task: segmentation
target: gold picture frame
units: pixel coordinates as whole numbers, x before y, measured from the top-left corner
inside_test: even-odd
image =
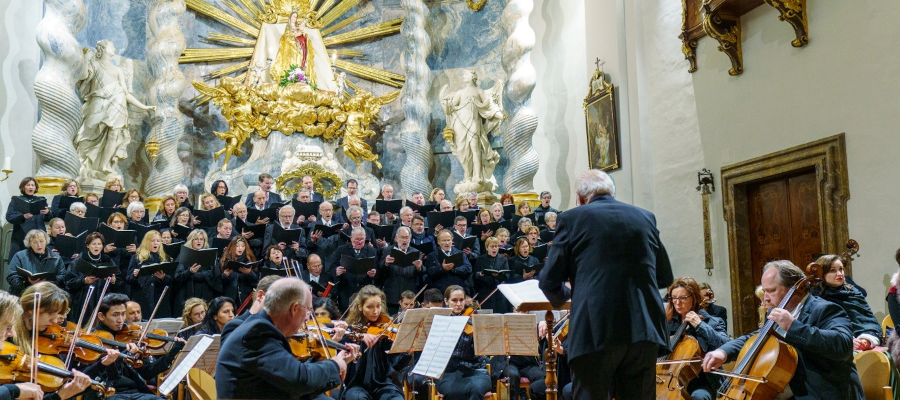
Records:
[[[606,81],[605,74],[598,68],[591,77],[588,94],[585,99],[583,105],[586,121],[587,144],[589,159],[589,168],[598,169],[609,172],[621,168],[620,138],[619,134],[615,91],[613,85]]]

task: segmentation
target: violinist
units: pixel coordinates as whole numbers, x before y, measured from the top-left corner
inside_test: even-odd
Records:
[[[407,265],[400,264],[391,255],[392,250],[396,249],[405,254],[416,250],[409,246],[412,234],[410,227],[405,226],[399,226],[394,237],[395,247],[383,247],[379,263],[384,279],[384,289],[391,313],[397,312],[400,295],[403,291],[413,291],[417,289],[418,282],[424,278],[425,271],[420,251],[420,258]]]
[[[391,377],[394,356],[387,353],[393,343],[388,338],[370,333],[364,333],[361,347],[367,349],[357,363],[350,366],[347,379],[346,390],[343,395],[343,400],[403,400],[403,394],[397,386],[392,382]],[[353,303],[348,314],[347,323],[351,325],[362,325],[372,328],[390,324],[391,319],[386,312],[386,298],[384,292],[372,285],[367,285],[360,290]]]
[[[69,316],[69,320],[76,321],[84,303],[87,299],[87,294],[90,287],[94,287],[95,292],[99,292],[106,280],[91,276],[87,276],[71,268],[66,275],[66,284],[65,288],[72,297],[72,312]],[[81,253],[79,257],[93,265],[113,265],[112,259],[107,255],[102,252],[104,245],[104,237],[98,232],[92,232],[86,236],[85,240],[86,250]],[[115,292],[123,292],[125,289],[125,280],[120,278],[119,276],[113,275],[110,280],[110,285],[108,290]],[[93,310],[97,302],[96,298],[92,298],[88,306],[88,310]]]
[[[491,390],[491,380],[485,371],[486,359],[475,355],[474,340],[472,336],[463,333],[458,340],[454,350],[441,379],[435,382],[438,392],[448,400],[483,400],[485,393]],[[444,300],[451,311],[451,315],[458,316],[462,314],[465,308],[465,290],[460,285],[451,285],[445,289]]]
[[[41,299],[38,305],[39,317],[36,324],[39,332],[45,331],[58,321],[66,317],[68,306],[68,296],[63,290],[48,282],[41,282],[31,286],[24,291],[19,299],[21,318],[16,319],[15,327],[7,326],[7,332],[12,331],[12,341],[24,354],[32,354],[32,330],[35,325],[33,313],[35,303],[35,293],[41,293]],[[84,373],[73,370],[75,379],[61,387],[57,392],[58,398],[63,399],[74,397],[84,391],[90,384],[90,376],[95,375],[98,370],[103,368],[104,363],[112,363],[118,356],[118,351],[108,350],[107,355],[102,358],[100,363],[96,363],[84,369]],[[54,398],[53,394],[44,396],[48,399]],[[0,312],[5,312],[6,306]]]
[[[136,324],[144,321],[142,317],[142,308],[140,304],[134,301],[129,301],[126,305],[126,324]]]
[[[444,299],[443,295],[439,289],[435,288],[429,288],[423,292],[423,297],[422,308],[438,308],[444,306]]]
[[[724,323],[719,318],[711,316],[704,310],[700,308],[701,302],[701,289],[693,278],[678,278],[668,287],[668,295],[669,301],[666,308],[667,324],[669,336],[676,335],[679,331],[683,323],[687,322],[681,336],[688,335],[695,339],[703,353],[713,350],[726,343],[729,339]],[[719,376],[701,373],[698,377],[688,383],[687,390],[693,400],[713,400],[720,381]],[[677,346],[681,345],[680,338],[674,338],[673,341]],[[657,386],[658,392],[661,387]]]
[[[160,270],[148,276],[138,277],[141,267],[148,265],[170,261],[162,245],[161,234],[155,230],[151,230],[146,233],[130,263],[128,271],[125,278],[132,288],[132,298],[144,308],[152,310],[159,300],[166,286],[172,286],[175,281],[174,277]],[[161,302],[156,314],[160,318],[168,318],[173,316],[172,294],[168,294]]]
[[[546,390],[546,385],[542,384],[545,378],[546,372],[539,358],[535,356],[530,356],[514,355],[509,357],[509,362],[507,362],[507,357],[503,355],[501,356],[493,356],[490,360],[492,381],[497,381],[501,379],[507,379],[507,383],[512,382],[511,386],[510,399],[515,400],[521,398],[524,387],[519,390],[517,384],[523,376],[531,382],[532,393],[535,393],[535,389],[540,386],[540,390]],[[524,313],[516,310],[515,313]]]
[[[869,350],[880,344],[881,328],[866,300],[865,296],[857,288],[845,281],[844,266],[840,256],[834,255],[823,255],[815,261],[821,266],[824,276],[823,281],[812,288],[810,293],[841,306],[847,314],[851,324],[851,332],[853,336],[853,348],[857,351]]]
[[[220,334],[223,327],[234,318],[235,304],[233,300],[227,297],[218,297],[209,302],[209,308],[199,329],[198,334],[215,335]]]
[[[3,332],[0,340],[5,341],[13,336],[13,326],[17,320],[21,318],[22,310],[18,298],[0,290],[0,332]],[[41,399],[44,395],[42,389],[36,384],[27,382],[17,383],[0,384],[0,400],[25,399]]]
[[[201,324],[205,318],[208,306],[204,300],[197,298],[189,298],[184,304],[182,315],[183,324],[180,331],[177,336],[182,339],[186,340],[199,332]]]
[[[405,311],[416,307],[416,294],[410,290],[406,290],[400,294],[400,299],[398,302],[398,313],[401,313]]]
[[[777,308],[792,286],[805,277],[804,272],[789,261],[782,260],[766,263],[761,280],[764,296],[764,304],[768,310],[767,319],[776,323],[775,330],[783,336],[783,341],[796,349],[798,358],[795,372],[783,395],[792,394],[796,400],[826,399],[831,400],[852,400],[865,399],[852,356],[853,339],[850,320],[840,306],[815,296],[796,296],[791,298],[783,308]],[[719,367],[729,360],[734,360],[753,333],[735,339],[706,355],[703,362],[703,371],[708,372]]]
[[[335,357],[321,362],[307,363],[298,361],[291,352],[287,337],[295,335],[307,321],[307,313],[312,307],[310,291],[307,285],[297,278],[286,278],[275,281],[267,290],[263,309],[254,318],[250,318],[235,329],[222,343],[216,366],[216,383],[217,397],[224,399],[299,399],[308,397],[327,398],[321,393],[339,386],[347,370],[347,362],[355,357],[358,347],[352,344],[347,344],[351,351],[341,351]]]
[[[157,377],[162,372],[169,369],[176,355],[183,347],[185,343],[182,339],[176,339],[170,351],[165,355],[151,359],[145,359],[142,367],[137,369],[119,359],[99,376],[116,389],[116,394],[108,399],[112,400],[150,400],[161,399],[153,394],[147,385],[147,381]],[[97,316],[98,323],[94,330],[108,332],[114,336],[127,330],[126,319],[126,305],[129,300],[126,295],[115,293],[105,295],[101,301]],[[138,347],[133,343],[128,343],[129,352],[133,354],[139,353]]]

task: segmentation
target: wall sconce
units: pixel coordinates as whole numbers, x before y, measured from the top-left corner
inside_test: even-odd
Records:
[[[713,175],[708,169],[704,168],[702,171],[698,172],[698,185],[695,189],[700,192],[702,197],[703,216],[704,238],[705,266],[708,276],[712,276],[713,264],[713,259],[709,207],[709,196],[715,189]]]
[[[10,174],[10,173],[14,172],[11,169],[11,158],[6,156],[3,166],[2,170],[0,170],[4,175],[1,179],[0,177],[0,182],[2,182],[8,179]]]

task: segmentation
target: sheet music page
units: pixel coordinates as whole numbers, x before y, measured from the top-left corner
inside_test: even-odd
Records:
[[[194,367],[195,363],[198,362],[206,351],[215,341],[212,336],[204,335],[198,335],[191,338],[192,346],[192,350],[188,353],[183,352],[179,354],[179,358],[173,366],[172,371],[163,383],[159,386],[159,392],[165,396],[168,396],[186,376],[189,370]],[[217,349],[216,354],[219,354]],[[185,356],[181,357],[183,353]],[[197,338],[197,340],[192,339]]]
[[[396,339],[393,343],[389,353],[406,353],[413,349],[412,351],[422,351],[423,349],[435,315],[441,315],[448,316],[452,311],[448,308],[431,308],[427,309],[409,309],[403,318]],[[422,326],[421,330],[418,328]]]
[[[163,330],[167,332],[169,336],[173,336],[177,334],[180,329],[181,329],[184,322],[180,319],[170,319],[162,319],[154,320],[152,330],[158,329]]]
[[[501,284],[497,286],[499,290],[510,302],[514,307],[518,307],[522,311],[554,309],[547,298],[539,287],[539,282],[536,278],[514,284]],[[565,305],[559,308],[569,308],[570,300]]]
[[[452,355],[460,336],[468,323],[469,317],[459,316],[443,316],[439,315],[434,317],[423,352],[419,360],[413,369],[413,373],[422,375],[436,379],[440,379]]]
[[[502,314],[493,314],[483,315],[477,314],[473,316],[473,332],[475,351],[475,355],[506,355],[506,349],[504,336],[504,320]]]
[[[188,341],[184,347],[176,357],[172,365],[173,371],[185,361],[194,348],[200,345],[201,341],[205,342],[204,338],[209,338],[212,342],[207,345],[203,352],[196,360],[192,362],[192,366],[203,370],[214,377],[215,367],[220,347],[221,335],[194,335]]]
[[[538,347],[537,328],[538,320],[536,316],[532,314],[506,314],[502,316],[505,322],[508,334],[509,350],[509,355],[539,356]]]

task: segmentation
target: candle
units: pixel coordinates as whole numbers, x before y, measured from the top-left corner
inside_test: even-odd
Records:
[[[2,170],[5,171],[7,171],[11,170],[11,158],[9,157],[5,157],[5,159]]]

